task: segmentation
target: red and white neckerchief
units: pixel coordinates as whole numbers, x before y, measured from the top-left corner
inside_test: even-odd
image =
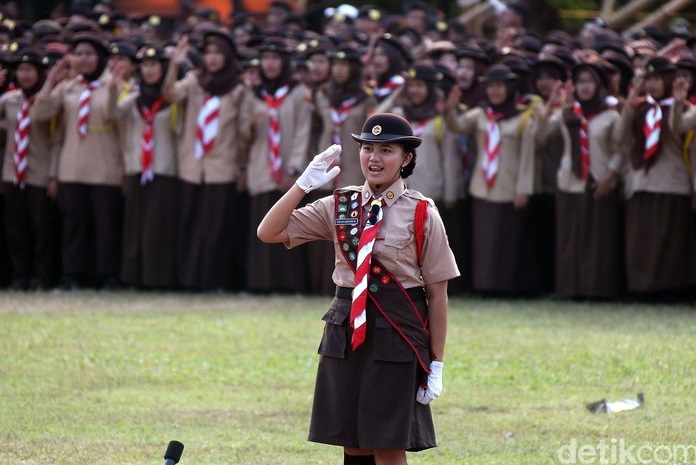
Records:
[[[341,145],[341,130],[344,123],[347,119],[351,110],[355,105],[357,101],[357,97],[352,97],[347,99],[340,104],[338,108],[331,106],[330,111],[330,116],[333,124],[332,143]]]
[[[382,211],[383,200],[378,199],[374,199],[371,203],[367,221],[359,239],[354,286],[352,297],[350,317],[350,324],[353,329],[352,342],[353,351],[365,341],[366,331],[366,309],[368,288],[367,284],[370,270],[373,247],[382,221],[383,212]]]
[[[489,107],[485,109],[488,120],[488,125],[486,131],[484,143],[485,145],[485,153],[482,162],[482,173],[486,182],[488,190],[492,188],[496,179],[500,162],[499,155],[501,138],[500,129],[498,122],[504,115],[500,113],[496,113]]]
[[[405,83],[405,78],[399,74],[396,74],[389,79],[383,86],[375,86],[373,90],[374,97],[382,98],[386,97],[392,93],[395,89],[399,87]]]
[[[647,161],[653,157],[658,150],[663,116],[661,106],[668,106],[673,104],[673,98],[664,99],[658,102],[648,93],[646,102],[652,106],[647,111],[645,117],[643,132],[645,139],[645,146],[643,155],[643,159]]]
[[[584,114],[581,105],[576,101],[573,105],[573,112],[580,120],[580,126],[578,135],[579,137],[580,154],[581,162],[581,174],[584,181],[587,181],[589,177],[591,159],[590,158],[589,146],[588,119]]]
[[[155,116],[163,104],[163,98],[160,96],[153,104],[151,108],[143,107],[140,108],[145,124],[141,139],[141,158],[142,164],[141,181],[141,185],[145,185],[148,181],[152,181],[154,178],[153,164],[154,158],[154,129],[153,125]]]
[[[34,97],[23,100],[21,107],[17,114],[14,136],[15,147],[14,154],[15,182],[22,190],[25,186],[25,179],[28,163],[30,130],[31,120],[30,111],[34,101]]]
[[[416,137],[421,137],[427,125],[431,120],[431,118],[427,118],[422,120],[421,120],[412,124],[413,135]]]
[[[77,129],[79,138],[83,140],[87,133],[88,122],[90,111],[92,91],[101,85],[100,81],[96,80],[88,83],[84,78],[81,83],[84,87],[79,97],[78,104],[78,114]]]
[[[273,95],[268,94],[265,90],[263,93],[263,97],[269,109],[268,133],[267,137],[269,150],[268,155],[268,164],[271,175],[275,182],[280,183],[282,176],[282,160],[280,152],[280,126],[278,109],[282,104],[289,91],[290,87],[287,85],[277,89]]]
[[[197,119],[196,137],[195,150],[194,155],[196,160],[200,160],[201,158],[212,150],[215,144],[219,130],[220,111],[221,101],[219,97],[210,94],[206,94],[203,105],[199,111]]]

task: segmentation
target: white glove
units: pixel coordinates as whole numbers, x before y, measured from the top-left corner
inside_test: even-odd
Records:
[[[439,396],[443,389],[442,375],[443,367],[443,362],[437,361],[431,361],[430,368],[431,372],[428,376],[427,383],[427,388],[419,387],[417,391],[416,400],[421,404],[426,405]]]
[[[305,170],[295,182],[306,194],[330,181],[338,175],[341,167],[335,166],[327,172],[328,169],[340,154],[342,150],[341,145],[335,144],[314,157]]]

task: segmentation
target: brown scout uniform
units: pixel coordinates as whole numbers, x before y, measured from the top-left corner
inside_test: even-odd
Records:
[[[268,163],[269,155],[268,132],[269,116],[266,102],[249,89],[243,100],[240,119],[240,134],[248,148],[247,165],[247,185],[250,196],[250,224],[248,230],[248,260],[249,264],[248,279],[248,290],[259,292],[277,291],[295,293],[306,293],[309,286],[308,269],[305,253],[301,250],[287,251],[279,244],[263,244],[256,238],[256,228],[272,205],[276,203],[283,193],[271,174]],[[280,128],[280,153],[283,173],[300,174],[308,164],[307,150],[311,128],[311,108],[306,98],[309,91],[305,85],[297,84],[290,90],[277,110]]]
[[[517,194],[532,195],[534,186],[534,155],[533,118],[523,119],[523,113],[498,121],[500,132],[499,167],[494,185],[489,189],[482,173],[486,129],[489,123],[484,108],[475,108],[459,115],[453,109],[445,113],[446,125],[453,131],[466,134],[475,134],[478,154],[471,176],[469,191],[473,199],[472,210],[472,248],[473,289],[482,291],[505,292],[539,292],[542,287],[527,218],[527,210],[515,210],[512,202]]]
[[[163,96],[168,100],[186,107],[178,155],[178,176],[181,181],[179,186],[181,203],[180,207],[177,258],[180,285],[186,289],[197,290],[243,289],[246,277],[246,232],[248,219],[246,215],[246,195],[238,192],[236,183],[240,174],[239,157],[240,153],[238,123],[240,116],[240,104],[244,90],[243,84],[239,84],[229,92],[220,96],[219,129],[214,147],[199,160],[195,159],[197,119],[205,98],[205,91],[199,84],[197,71],[191,71],[181,80],[163,88]]]
[[[318,369],[309,439],[314,442],[364,448],[420,450],[436,446],[430,407],[414,402],[420,369],[412,350],[367,299],[367,334],[365,343],[355,351],[348,349],[352,331],[349,326],[350,298],[339,294],[324,317],[326,326],[319,352],[321,356]],[[420,269],[417,260],[414,221],[416,205],[425,198],[419,193],[405,188],[404,182],[400,179],[384,191],[383,220],[372,253],[408,291],[419,311],[427,315],[427,308],[422,291],[423,286],[451,279],[459,275],[453,254],[449,248],[446,234],[437,210],[430,201],[424,232],[424,241]],[[294,211],[287,228],[289,240],[285,245],[290,248],[314,240],[333,241],[337,263],[332,280],[342,288],[353,288],[355,276],[343,255],[336,233],[335,196],[329,196]],[[373,195],[369,185],[345,188],[355,192],[357,204],[366,212]],[[410,309],[390,308],[389,312],[411,311]],[[412,391],[403,387],[413,385]]]
[[[35,276],[40,286],[49,287],[55,284],[59,273],[60,233],[59,213],[55,202],[48,197],[46,188],[50,179],[55,179],[57,168],[57,146],[52,143],[51,121],[37,121],[33,116],[35,111],[33,106],[30,114],[31,120],[29,140],[28,164],[25,175],[25,188],[21,189],[14,184],[15,178],[14,153],[15,149],[14,134],[18,113],[24,100],[23,92],[19,88],[4,95],[0,103],[0,114],[7,133],[2,170],[2,179],[5,184],[5,213],[4,224],[12,266],[13,280],[28,280]]]
[[[539,121],[537,133],[537,145],[546,146],[554,133],[561,139],[562,159],[557,173],[556,216],[556,294],[565,297],[615,297],[621,294],[623,283],[623,250],[621,205],[616,177],[607,196],[602,199],[594,199],[594,183],[604,177],[610,170],[619,175],[624,164],[624,155],[619,149],[616,138],[620,116],[616,110],[607,109],[593,117],[588,123],[591,185],[573,172],[571,139],[561,111],[554,112],[547,122]]]
[[[123,257],[121,277],[125,283],[152,288],[173,288],[178,286],[178,281],[175,250],[177,246],[179,210],[177,168],[178,161],[177,130],[179,121],[173,121],[172,106],[168,106],[158,111],[153,120],[153,165],[154,179],[141,185],[142,161],[141,143],[145,122],[137,106],[137,92],[132,92],[123,98],[117,105],[118,116],[129,129],[123,136],[125,170],[127,186],[125,200]]]
[[[683,129],[693,124],[693,116],[682,115],[683,103],[677,102],[667,111],[663,110],[661,146],[651,167],[634,170],[630,160],[626,165],[626,195],[627,199],[626,214],[626,273],[628,290],[635,292],[654,292],[686,288],[696,283],[696,235],[691,207],[691,197],[694,192],[694,187],[683,158]],[[633,122],[635,118],[635,109],[627,104],[622,113],[618,136],[621,147],[630,150],[633,146]],[[682,116],[684,123],[679,122]]]
[[[111,88],[111,76],[106,70],[99,79],[100,85],[92,91],[87,132],[83,140],[78,136],[78,102],[83,89],[80,76],[60,83],[53,89],[48,97],[36,99],[33,117],[40,122],[61,115],[64,140],[58,162],[57,178],[61,185],[59,192],[59,204],[63,217],[63,272],[70,276],[86,276],[95,273],[104,281],[118,279],[121,256],[123,201],[121,195],[121,187],[123,176],[123,158],[114,116],[118,91]],[[92,265],[96,261],[96,270]],[[96,260],[90,259],[95,254]]]

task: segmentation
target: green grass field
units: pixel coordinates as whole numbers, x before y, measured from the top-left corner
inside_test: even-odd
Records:
[[[83,292],[75,293],[0,294],[0,464],[159,464],[169,439],[185,443],[181,465],[232,464],[342,464],[340,449],[306,442],[322,316],[330,301],[326,298]],[[452,298],[443,396],[432,403],[440,447],[409,456],[409,464],[438,464],[655,463],[696,463],[696,310],[688,306],[565,303],[548,300],[507,301]],[[632,398],[641,390],[647,401],[641,409],[615,414],[590,414],[584,407],[590,400]],[[621,444],[633,455],[619,456]]]

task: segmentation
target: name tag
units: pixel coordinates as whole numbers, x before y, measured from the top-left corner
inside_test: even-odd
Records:
[[[339,218],[335,220],[335,225],[340,226],[344,226],[348,225],[350,226],[354,226],[358,225],[360,219],[356,218]]]

